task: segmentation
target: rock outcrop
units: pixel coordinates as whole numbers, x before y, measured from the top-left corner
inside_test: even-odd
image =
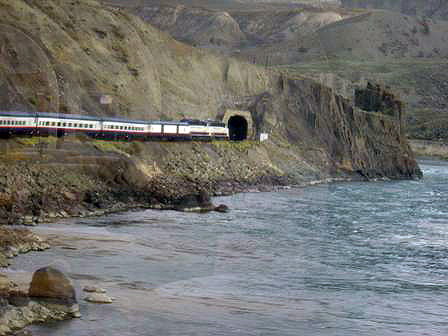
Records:
[[[29,290],[29,297],[36,298],[55,299],[72,303],[76,302],[76,294],[72,283],[68,277],[63,272],[51,267],[45,267],[36,271],[33,275]]]
[[[62,272],[50,267],[38,270],[33,276],[33,280],[30,286],[29,295],[19,288],[5,276],[0,276],[0,335],[8,335],[12,332],[33,323],[44,322],[52,320],[61,320],[80,316],[79,306],[76,302],[76,295],[69,279]]]
[[[0,267],[6,267],[10,264],[8,259],[17,255],[20,253],[26,253],[30,251],[41,251],[49,248],[49,245],[39,237],[30,231],[25,229],[11,228],[7,228],[0,226]]]

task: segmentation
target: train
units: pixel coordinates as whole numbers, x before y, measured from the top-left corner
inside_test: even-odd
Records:
[[[141,140],[145,141],[154,140],[178,141],[199,140],[207,141],[216,140],[229,140],[229,130],[223,122],[213,120],[183,119],[179,121],[155,121],[133,120],[118,118],[83,115],[39,112],[24,112],[9,111],[0,113],[0,136],[6,138],[14,136],[47,136],[51,135],[59,137],[71,134],[83,134],[93,138],[108,140]]]

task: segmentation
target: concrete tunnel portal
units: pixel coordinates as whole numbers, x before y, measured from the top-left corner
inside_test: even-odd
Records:
[[[230,117],[228,121],[229,135],[230,140],[235,141],[242,141],[247,139],[248,135],[248,124],[247,120],[243,116],[235,115],[231,117]]]

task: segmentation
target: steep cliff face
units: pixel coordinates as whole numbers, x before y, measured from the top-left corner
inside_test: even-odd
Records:
[[[224,11],[220,12],[182,6],[169,6],[164,5],[148,7],[137,8],[135,12],[145,20],[163,31],[167,32],[176,39],[193,45],[205,47],[223,47],[227,49],[235,47],[246,41],[246,36],[240,29],[239,25],[229,13]]]
[[[226,12],[176,5],[167,5],[163,3],[150,6],[138,6],[132,9],[133,13],[141,17],[147,22],[168,33],[176,39],[199,47],[213,48],[223,53],[239,53],[243,50],[265,45],[292,42],[296,41],[326,25],[343,19],[354,14],[337,8],[320,8],[304,5],[291,8],[265,9],[255,6],[246,8],[242,10],[234,10]]]

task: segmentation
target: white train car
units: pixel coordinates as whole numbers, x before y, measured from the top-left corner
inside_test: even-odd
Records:
[[[133,139],[150,140],[199,140],[228,139],[229,134],[228,129],[223,123],[215,121],[205,121],[194,119],[184,119],[179,122],[163,121],[152,121],[132,120],[116,118],[108,118],[84,115],[31,112],[0,112],[0,136],[5,137],[9,137],[15,135],[37,135],[48,136],[46,135],[63,136],[69,134],[84,134],[91,137],[107,139],[124,139],[129,140]]]
[[[213,139],[220,140],[228,140],[229,138],[229,131],[228,129],[225,125],[225,123],[217,121],[207,121],[207,124],[210,135]]]
[[[110,139],[138,139],[145,140],[149,131],[149,126],[146,121],[130,120],[114,118],[101,119],[101,138]]]
[[[197,119],[182,119],[181,122],[184,122],[189,125],[191,136],[193,140],[211,140],[211,135],[210,130],[208,126],[207,121],[205,121]]]
[[[191,140],[191,134],[190,129],[188,124],[181,122],[156,121],[155,121],[151,121],[153,122],[148,122],[148,139],[159,140]]]
[[[36,133],[39,135],[51,135],[62,136],[75,133],[80,134],[85,134],[89,136],[96,137],[100,136],[102,129],[102,125],[98,117],[81,115],[56,114],[54,113],[36,113]]]
[[[9,137],[13,135],[32,135],[36,134],[37,118],[35,113],[19,112],[0,112],[0,137]]]

